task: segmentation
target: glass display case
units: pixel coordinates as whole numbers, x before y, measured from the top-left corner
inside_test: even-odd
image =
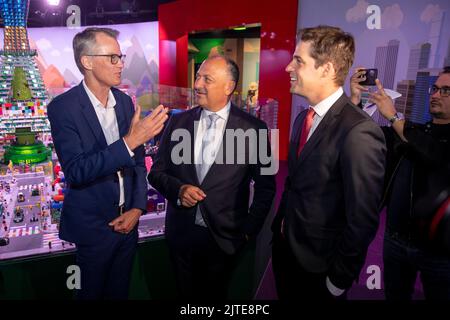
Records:
[[[0,104],[0,220],[0,261],[32,257],[76,250],[75,245],[64,241],[58,238],[59,222],[66,189],[64,174],[54,150],[46,109],[47,104],[51,99],[70,88],[57,88],[47,91],[48,97],[39,102],[40,108],[27,108],[32,102],[21,103],[10,99],[6,92],[3,97],[6,103]],[[119,88],[142,106],[142,116],[146,116],[154,108],[161,103],[171,107],[171,114],[184,111],[173,107],[192,108],[190,89],[165,86],[153,86],[139,92],[135,89],[124,86]],[[166,205],[166,199],[148,184],[146,215],[141,216],[139,224],[139,242],[163,235]],[[147,171],[151,170],[152,160],[158,149],[158,136],[145,144]],[[38,128],[30,125],[36,121],[40,121],[42,125]]]
[[[0,168],[0,217],[1,221],[0,240],[0,261],[10,259],[29,257],[44,254],[58,253],[75,249],[74,245],[58,238],[59,220],[64,199],[65,187],[64,175],[52,151],[53,159],[45,163],[10,165],[11,169],[7,166]],[[141,216],[138,229],[140,242],[149,238],[163,235],[166,204],[166,200],[152,187],[148,185],[147,206],[147,213]],[[151,158],[147,157],[146,162],[151,164]]]
[[[8,54],[2,58],[10,61],[10,68],[1,70],[7,90],[0,92],[0,154],[0,261],[58,253],[76,250],[75,245],[64,241],[58,238],[59,222],[66,189],[64,174],[54,150],[46,108],[51,99],[70,88],[54,88],[38,92],[45,92],[45,98],[31,96],[22,101],[12,99],[10,93],[14,84],[14,57]],[[134,99],[142,108],[142,116],[146,115],[160,103],[170,107],[172,114],[192,107],[192,91],[188,89],[157,85],[149,86],[144,90],[139,90],[125,86],[119,88]],[[141,216],[139,224],[139,242],[163,235],[166,205],[166,199],[148,184],[147,205],[147,213]],[[158,139],[154,139],[145,144],[147,171],[151,170],[152,160],[158,149]],[[30,56],[30,64],[33,65],[33,56]]]
[[[45,63],[39,55],[40,51],[31,47],[26,25],[28,1],[0,0],[0,11],[4,25],[4,39],[3,48],[0,52],[0,262],[13,259],[27,258],[76,250],[75,246],[58,238],[60,216],[66,191],[64,173],[59,163],[54,149],[50,125],[47,115],[47,106],[54,97],[65,92],[80,81],[59,81],[60,85],[47,86],[45,81],[51,75],[57,78],[58,72],[50,73],[50,67],[43,73]],[[119,89],[131,96],[135,103],[141,106],[141,116],[145,116],[161,103],[170,109],[170,115],[194,107],[193,89],[168,86],[157,84],[157,66],[153,60],[153,72],[146,74],[136,73],[124,80]],[[139,239],[142,241],[163,235],[166,206],[166,199],[148,184],[147,205],[147,213],[141,216],[139,224]],[[241,94],[235,93],[231,100],[239,107],[267,122],[271,129],[276,128],[277,108],[273,102],[259,106],[257,96],[244,102]],[[151,170],[152,158],[157,152],[159,135],[145,145],[147,172]],[[126,51],[135,66],[141,47],[137,46]],[[147,69],[147,61],[132,70]],[[56,43],[60,46],[64,39],[59,39]],[[141,79],[133,82],[131,78]],[[65,74],[72,74],[66,70]]]

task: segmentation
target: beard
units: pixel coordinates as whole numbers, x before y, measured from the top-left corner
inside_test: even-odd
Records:
[[[430,103],[429,112],[433,119],[435,119],[446,122],[449,121],[450,123],[450,112],[445,112],[445,109],[442,104],[438,103]]]

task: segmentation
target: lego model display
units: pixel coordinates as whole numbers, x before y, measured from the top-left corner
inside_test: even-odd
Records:
[[[2,164],[0,166],[0,260],[26,257],[76,249],[73,244],[64,242],[58,238],[59,219],[66,189],[64,175],[54,152],[47,112],[49,97],[36,62],[37,51],[30,49],[26,25],[29,1],[23,0],[0,0],[0,11],[4,24],[4,48],[0,52],[0,156]],[[140,240],[164,234],[165,199],[149,186],[148,203],[148,214],[141,216],[139,227]],[[146,161],[148,171],[151,166],[151,158]]]

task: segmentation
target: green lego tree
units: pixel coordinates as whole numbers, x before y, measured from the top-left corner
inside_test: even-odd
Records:
[[[20,100],[22,101],[27,100],[31,100],[32,97],[30,87],[29,89],[28,83],[25,72],[22,67],[15,67],[14,72],[12,83],[12,91],[13,93],[12,100]]]

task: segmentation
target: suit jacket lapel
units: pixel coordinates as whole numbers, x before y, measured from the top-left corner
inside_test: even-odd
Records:
[[[120,99],[118,96],[114,95],[114,96],[116,100],[116,104],[114,108],[116,116],[119,131],[120,137],[122,137],[126,135],[129,128],[129,122],[126,115],[125,111],[125,107],[120,103]]]
[[[297,151],[299,143],[300,135],[303,124],[306,114],[306,110],[300,114],[294,123],[294,127],[293,128],[291,137],[290,142],[288,158],[288,168],[289,172],[293,172],[297,164]]]
[[[309,139],[305,145],[298,159],[297,164],[297,168],[310,154],[315,148],[318,143],[332,130],[333,126],[337,120],[337,118],[346,102],[346,97],[344,93],[333,105],[329,110]]]
[[[78,87],[79,93],[79,97],[81,105],[82,113],[84,116],[98,142],[100,143],[101,147],[106,147],[107,143],[104,135],[99,121],[97,115],[91,102],[84,88],[82,82]]]
[[[240,119],[237,113],[237,108],[231,103],[230,112],[228,118],[223,135],[222,141],[217,153],[216,157],[222,157],[222,163],[225,163],[226,159],[226,152],[227,148],[226,141],[226,130],[231,129],[235,130],[242,127],[239,125]],[[208,171],[202,182],[202,186],[203,185],[208,182],[208,178],[216,174],[220,174],[219,165],[214,161]]]
[[[190,116],[188,120],[189,122],[186,127],[188,128],[191,139],[191,160],[189,165],[188,166],[188,173],[196,184],[196,185],[200,185],[198,178],[197,173],[195,162],[195,147],[196,129],[195,125],[196,123],[198,127],[198,122],[200,119],[202,108],[200,107],[196,107],[196,110],[190,114]]]

